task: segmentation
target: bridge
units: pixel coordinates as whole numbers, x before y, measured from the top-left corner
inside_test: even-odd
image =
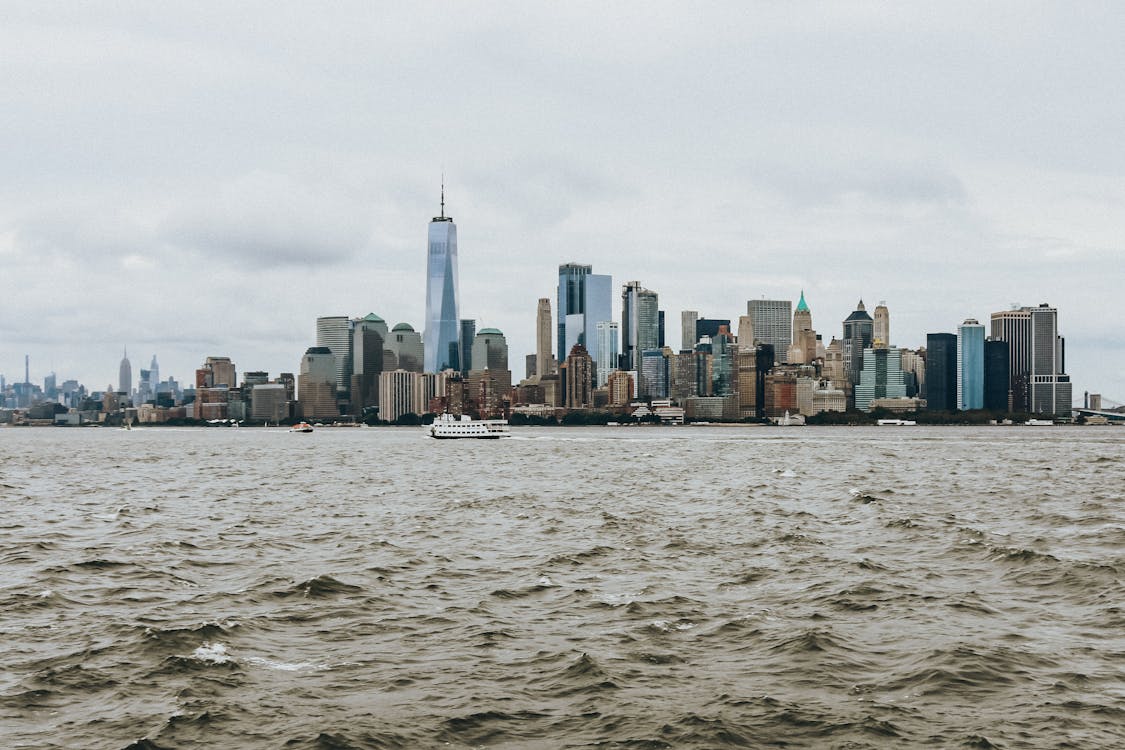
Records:
[[[1089,394],[1086,400],[1086,406],[1073,408],[1074,416],[1081,416],[1090,417],[1094,416],[1103,417],[1112,422],[1118,422],[1125,423],[1125,407],[1120,403],[1099,394]]]

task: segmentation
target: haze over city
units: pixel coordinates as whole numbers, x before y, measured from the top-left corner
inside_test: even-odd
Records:
[[[803,288],[820,331],[833,336],[860,297],[871,306],[884,299],[894,315],[894,344],[921,347],[927,334],[1019,304],[1056,306],[1076,401],[1084,390],[1125,395],[1125,345],[1117,287],[1125,262],[1118,247],[1125,213],[1125,159],[1115,141],[1123,119],[1119,5],[944,5],[939,9],[840,3],[787,6],[727,4],[686,15],[675,5],[533,7],[338,6],[330,13],[264,4],[222,9],[133,5],[5,9],[1,32],[5,159],[0,166],[0,258],[7,283],[0,301],[0,374],[21,380],[25,353],[35,382],[51,371],[98,389],[114,381],[124,345],[141,363],[158,354],[162,371],[186,381],[206,355],[231,356],[242,370],[294,371],[321,315],[378,315],[421,328],[424,314],[426,224],[436,215],[443,172],[449,213],[458,222],[462,315],[505,332],[514,358],[534,351],[536,300],[553,296],[560,262],[588,263],[620,285],[635,278],[659,293],[674,341],[683,308],[716,318],[737,318],[750,298],[796,299]]]

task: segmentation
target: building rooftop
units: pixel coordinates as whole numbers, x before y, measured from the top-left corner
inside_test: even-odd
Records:
[[[799,312],[809,312],[810,310],[805,300],[804,294],[802,289],[799,302],[796,309]]]
[[[414,332],[415,329],[408,323],[404,322],[397,324],[393,327],[392,332]]]
[[[480,330],[477,335],[496,335],[503,336],[503,333],[499,329],[490,327],[491,328],[485,328]]]
[[[366,322],[386,322],[381,317],[372,312],[365,316],[362,320]]]

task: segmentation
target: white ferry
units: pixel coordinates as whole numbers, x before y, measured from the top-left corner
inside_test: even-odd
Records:
[[[917,422],[913,420],[897,419],[881,419],[877,420],[877,426],[916,426]]]
[[[438,416],[429,428],[429,436],[440,439],[471,438],[492,439],[510,436],[510,426],[506,420],[475,420],[466,415],[462,415],[459,420],[448,412]]]

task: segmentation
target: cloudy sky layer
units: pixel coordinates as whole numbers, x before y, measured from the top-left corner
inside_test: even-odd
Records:
[[[445,173],[448,212],[458,221],[462,315],[507,333],[516,375],[532,350],[537,298],[554,295],[558,263],[573,261],[656,290],[677,343],[680,309],[736,319],[749,297],[796,298],[804,288],[816,328],[829,340],[858,300],[890,307],[893,344],[906,347],[1015,303],[1056,305],[1075,387],[1125,401],[1124,228],[1125,224],[1125,7],[1119,3],[714,3],[688,14],[679,3],[570,3],[561,8],[520,3],[337,3],[319,12],[302,3],[117,3],[5,5],[0,11],[0,373],[21,380],[25,352],[37,383],[50,369],[98,389],[115,382],[122,347],[128,346],[135,371],[157,353],[162,371],[184,381],[207,355],[228,355],[242,370],[295,371],[320,315],[366,315],[423,325],[426,222],[437,213],[440,174]]]

